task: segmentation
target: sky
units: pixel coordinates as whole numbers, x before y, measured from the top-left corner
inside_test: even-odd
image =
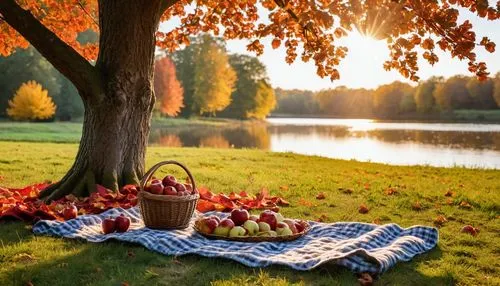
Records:
[[[389,51],[384,40],[378,41],[362,36],[355,31],[347,37],[338,42],[349,48],[348,54],[338,68],[341,80],[333,81],[327,78],[320,78],[316,73],[316,67],[312,61],[305,63],[300,60],[300,53],[295,62],[290,65],[285,62],[285,49],[281,47],[275,50],[271,48],[269,39],[263,41],[265,48],[264,54],[258,57],[266,66],[271,83],[274,88],[318,90],[332,88],[343,85],[352,88],[372,88],[398,80],[411,83],[396,71],[384,71],[383,62],[389,59]],[[468,18],[473,24],[478,41],[485,35],[497,44],[497,51],[492,54],[485,51],[483,47],[478,47],[476,51],[478,61],[486,61],[491,76],[500,71],[500,23],[486,20],[478,17],[467,11],[463,10],[459,19],[459,24]],[[467,61],[460,61],[456,58],[452,59],[450,55],[443,52],[437,47],[436,52],[440,59],[433,67],[424,60],[419,59],[419,69],[418,76],[424,80],[434,76],[440,76],[449,77],[457,74],[472,75],[468,70]],[[254,55],[246,50],[246,45],[250,42],[247,40],[229,40],[227,44],[227,49],[231,53]],[[174,24],[165,22],[160,29],[167,31]]]

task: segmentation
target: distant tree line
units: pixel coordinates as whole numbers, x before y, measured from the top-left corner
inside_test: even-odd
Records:
[[[156,58],[154,84],[156,99],[155,111],[157,115],[173,117],[178,116],[188,117],[193,116],[218,116],[244,119],[253,118],[263,119],[272,111],[276,104],[275,93],[269,82],[265,66],[255,57],[235,54],[228,54],[223,40],[206,35],[191,39],[191,44],[184,49],[169,55],[162,53]],[[32,47],[25,50],[20,49],[8,57],[0,57],[0,117],[7,117],[8,103],[23,83],[34,81],[44,89],[57,107],[55,115],[52,119],[63,120],[73,120],[83,117],[84,107],[75,87]],[[96,40],[96,35],[84,35],[81,42]]]
[[[176,92],[163,90],[155,85],[155,92],[159,101],[169,100],[169,97],[175,96],[183,98],[182,102],[178,102],[179,107],[174,114],[162,113],[170,116],[179,114],[184,117],[197,116],[216,116],[245,119],[252,118],[263,119],[272,111],[276,104],[275,93],[269,82],[265,66],[255,57],[236,54],[229,55],[226,50],[224,40],[206,35],[191,39],[191,44],[184,49],[174,53],[170,57],[175,69],[171,68],[169,72],[157,73],[154,81],[160,81],[162,77],[176,78],[181,86]],[[163,61],[170,61],[166,55],[157,60],[157,66]]]
[[[382,85],[375,89],[354,89],[343,86],[314,92],[306,90],[292,90],[276,89],[277,104],[274,114],[331,116],[336,117],[363,117],[396,118],[408,115],[429,115],[461,109],[491,110],[500,108],[500,72],[497,75],[481,82],[475,78],[458,75],[446,79],[442,77],[433,77],[419,83],[416,87],[398,81],[388,84]]]

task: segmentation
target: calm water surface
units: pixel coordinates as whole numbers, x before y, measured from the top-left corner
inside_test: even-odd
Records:
[[[186,146],[228,148],[255,148],[279,152],[289,152],[343,159],[351,159],[400,165],[467,166],[500,169],[500,124],[450,123],[384,122],[361,119],[322,119],[300,118],[270,118],[266,123],[244,124],[226,127],[181,127],[152,130],[149,143],[166,146]]]

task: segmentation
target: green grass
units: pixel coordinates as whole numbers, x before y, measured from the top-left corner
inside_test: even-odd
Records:
[[[500,109],[496,109],[498,110],[457,110],[453,111],[454,117],[459,120],[472,121],[481,121],[500,122]]]
[[[55,123],[51,122],[46,123],[0,121],[0,140],[5,141],[45,142],[70,143],[77,143],[81,140],[82,122],[59,122]],[[229,119],[205,118],[198,119],[166,118],[155,118],[152,122],[152,128],[180,127],[199,126],[227,126],[241,124],[247,124],[252,121],[243,123],[242,121]]]
[[[403,167],[302,156],[285,153],[272,153],[255,150],[232,150],[149,147],[147,159],[148,167],[159,160],[173,159],[185,162],[191,169],[199,184],[210,187],[214,192],[226,192],[244,190],[255,193],[265,186],[274,194],[282,196],[291,202],[291,207],[281,208],[285,216],[314,220],[325,214],[328,222],[345,221],[371,222],[378,217],[383,223],[394,222],[406,227],[417,224],[430,225],[439,214],[449,219],[440,230],[440,241],[437,248],[406,263],[400,263],[379,278],[380,285],[500,285],[500,221],[500,171],[457,168]],[[354,285],[357,277],[345,269],[329,264],[307,272],[294,271],[284,267],[275,266],[263,269],[249,268],[228,260],[188,256],[175,257],[158,255],[139,246],[115,242],[94,244],[73,240],[32,235],[29,226],[16,222],[0,223],[0,285],[24,285],[30,280],[35,285],[118,285],[125,280],[132,285]],[[45,180],[58,180],[70,166],[77,149],[77,144],[0,142],[0,185],[17,187]],[[474,237],[458,231],[467,223],[481,228],[480,236]],[[444,193],[449,190],[456,192],[451,205],[447,205]],[[366,214],[357,213],[358,208],[364,202],[371,210]],[[464,210],[457,205],[462,201],[468,201],[474,208]],[[389,196],[383,192],[390,185],[399,192]],[[326,192],[326,200],[315,200],[317,192]],[[422,211],[412,210],[412,206],[417,200],[422,204]],[[352,194],[345,194],[344,189],[352,189]],[[182,173],[172,170],[177,176]]]

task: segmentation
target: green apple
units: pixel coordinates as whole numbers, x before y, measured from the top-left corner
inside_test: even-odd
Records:
[[[291,229],[290,228],[286,228],[278,235],[285,236],[292,235],[293,233]]]
[[[271,229],[271,228],[269,224],[265,222],[259,222],[258,224],[259,230],[260,232],[264,232],[272,230]]]
[[[229,237],[240,237],[245,236],[246,232],[245,228],[244,228],[240,226],[234,226],[229,232]]]
[[[285,219],[282,215],[281,213],[275,213],[276,217],[276,219],[278,223],[284,221]]]
[[[246,230],[248,234],[249,235],[253,236],[254,235],[259,231],[259,226],[255,221],[251,220],[247,220],[243,225],[243,226]]]
[[[277,235],[278,234],[274,231],[270,230],[270,231],[259,232],[257,235],[257,236],[268,237],[276,237]]]
[[[289,229],[289,227],[286,223],[282,222],[279,222],[276,227],[276,231],[278,235],[282,235],[283,231],[287,229]]]

